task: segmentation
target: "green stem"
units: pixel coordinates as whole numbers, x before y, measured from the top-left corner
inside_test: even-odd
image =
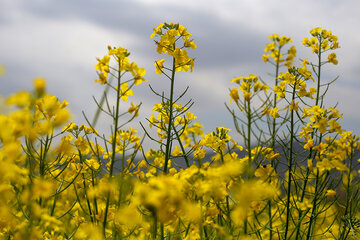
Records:
[[[268,208],[269,224],[269,240],[272,240],[273,236],[273,232],[272,217],[272,211],[271,204],[271,200],[268,200]]]
[[[171,130],[173,118],[173,99],[174,91],[175,73],[175,59],[173,56],[173,64],[171,80],[170,96],[169,105],[169,120],[167,134],[166,150],[165,155],[164,173],[167,173],[168,169],[168,163],[170,158],[171,148],[170,150],[171,142]]]
[[[89,212],[91,222],[93,222],[95,218],[92,217],[93,213],[92,213],[90,201],[87,194],[86,185],[86,180],[85,175],[83,172],[82,175],[83,179],[84,193],[86,200]]]
[[[275,147],[275,142],[276,136],[275,132],[276,126],[276,118],[273,118],[272,131],[272,139],[271,148],[274,149]],[[278,81],[279,67],[279,63],[276,63],[275,80],[275,86],[278,86]],[[277,94],[275,92],[274,96],[274,100],[273,107],[274,109],[277,105]],[[272,234],[270,234],[270,240],[272,239]]]
[[[272,215],[271,202],[269,199],[268,203],[268,207],[269,223],[269,240],[271,240],[273,239],[272,220]],[[276,118],[273,118],[272,129],[272,137],[271,148],[274,149],[275,149],[275,144],[276,136],[275,132],[276,128]],[[278,80],[279,68],[279,64],[277,61],[276,65],[275,76],[275,86],[278,86]],[[274,100],[273,107],[274,109],[277,105],[277,94],[275,92],[274,96]],[[280,53],[280,48],[279,50],[279,55]]]
[[[183,155],[187,168],[191,167],[190,166],[189,160],[187,154],[185,153],[185,149],[181,141],[179,133],[177,132],[174,125],[173,124],[173,129],[175,133]]]
[[[252,163],[251,159],[252,157],[251,150],[251,113],[250,98],[247,102],[247,100],[245,100],[245,106],[247,114],[247,121],[248,119],[247,128],[247,137],[246,137],[248,156],[248,166],[250,170],[251,168]],[[244,224],[244,234],[247,234],[247,223],[248,225],[247,217],[245,217]],[[250,173],[251,171],[247,172],[249,173],[248,177],[250,180]]]
[[[125,170],[125,140],[122,142],[123,146],[123,150],[121,162],[122,162],[122,171],[124,174]]]
[[[244,235],[247,235],[247,229],[248,221],[247,216],[244,221]]]
[[[303,202],[303,200],[305,196],[305,191],[308,181],[308,179],[310,174],[310,170],[307,166],[307,170],[304,182],[302,189],[302,193],[300,198],[300,202]],[[297,223],[298,225],[296,234],[296,238],[294,239],[298,240],[300,236],[300,232],[301,224],[300,224],[302,220],[302,215],[303,211],[301,210],[299,210],[298,223]],[[310,151],[310,157],[311,155],[311,149]]]
[[[162,240],[166,239],[165,238],[164,231],[164,225],[162,222],[160,225],[160,231],[161,237],[160,235],[161,239]]]
[[[226,200],[227,216],[229,223],[230,234],[232,235],[233,231],[232,227],[231,212],[229,200],[229,196],[226,196]]]
[[[117,84],[117,89],[116,94],[117,92],[116,100],[116,104],[115,115],[113,116],[114,124],[114,130],[112,142],[112,153],[110,166],[109,173],[109,178],[111,179],[112,178],[114,166],[115,158],[116,141],[118,128],[119,117],[120,103],[121,93],[120,95],[121,83],[121,61],[122,60],[118,59],[119,64]],[[107,221],[107,217],[110,201],[110,191],[107,195],[107,199],[106,204],[104,216],[103,227],[103,233],[105,237],[105,232]]]
[[[249,167],[251,167],[251,156],[252,158],[251,149],[251,115],[250,98],[249,101],[247,101],[245,100],[247,115],[247,121],[248,119],[247,128],[247,147],[249,159],[248,160]]]
[[[349,167],[347,179],[346,194],[346,203],[345,210],[343,215],[347,221],[347,219],[352,219],[352,210],[351,212],[352,206],[352,192],[350,187],[351,181],[352,164],[353,156],[353,152],[351,152],[349,158]],[[344,224],[343,227],[341,234],[340,239],[346,239],[345,234],[346,236],[347,227],[348,226]],[[350,216],[349,217],[346,215],[350,214]],[[352,146],[352,144],[349,145]]]
[[[154,240],[156,240],[157,236],[157,217],[156,213],[153,213],[154,220],[152,233],[153,237]]]
[[[46,156],[48,151],[51,144],[51,140],[53,136],[51,134],[50,138],[49,135],[46,135],[46,138],[45,143],[41,143],[40,157],[39,161],[40,163],[40,167],[39,172],[40,170],[40,176],[43,177],[45,176],[46,160]]]
[[[92,215],[93,215],[91,208],[91,206],[90,201],[88,197],[87,190],[85,174],[83,173],[82,172],[83,184],[84,190],[84,194],[87,204],[88,209],[91,222],[94,222],[95,217],[94,215],[94,219]],[[79,149],[78,152],[78,153],[80,161],[82,164],[86,164],[83,161],[82,155]]]
[[[321,73],[321,37],[320,37],[319,41],[319,45],[318,64],[318,71],[316,75],[317,75],[317,93],[315,101],[315,105],[319,105],[318,104],[320,97],[320,93]],[[301,203],[303,200],[305,195],[305,191],[310,173],[310,170],[307,166],[307,170],[303,186],[300,201]],[[296,240],[298,240],[300,235],[300,227],[297,230],[296,236]],[[308,159],[312,159],[312,156],[313,150],[311,147],[309,154]],[[302,213],[300,210],[299,214],[299,218],[298,216],[299,222],[302,218]],[[311,137],[313,140],[315,132],[313,131],[311,134]],[[314,151],[314,155],[316,155],[316,151]],[[319,143],[321,141],[320,139]],[[300,222],[299,225],[300,226]]]
[[[286,240],[289,228],[290,215],[290,211],[291,191],[291,184],[292,174],[293,154],[293,149],[294,129],[294,109],[291,110],[290,130],[290,147],[289,151],[288,168],[288,182],[287,191],[286,210],[286,217],[285,232],[284,239]],[[293,87],[292,98],[292,99],[291,103],[294,104],[295,96],[296,85],[297,83],[295,78],[295,83]]]
[[[93,200],[94,201],[95,213],[97,216],[98,212],[97,200],[95,196]],[[91,170],[92,180],[92,186],[94,189],[95,185],[95,179],[94,172],[95,171]]]
[[[105,101],[106,97],[107,94],[110,88],[110,83],[112,82],[109,82],[106,86],[106,87],[100,100],[99,104],[100,108],[99,106],[97,109],[91,124],[91,126],[95,128],[96,125],[102,111],[101,110],[100,106],[101,107],[102,107]]]
[[[309,240],[311,238],[312,232],[312,226],[314,225],[316,218],[317,200],[318,195],[319,179],[319,171],[317,168],[317,172],[315,184],[315,189],[313,202],[313,206],[309,222],[308,232],[307,235],[306,240]]]
[[[321,38],[320,36],[319,43],[319,48],[318,61],[318,65],[317,82],[317,89],[316,104],[314,105],[318,105],[319,100],[320,96],[320,87],[321,71],[321,52],[322,54],[321,49]],[[320,107],[322,107],[321,105]]]
[[[310,217],[308,231],[306,239],[310,239],[311,235],[311,231],[313,222],[315,221],[315,217],[317,197],[317,192],[319,177],[319,171],[317,170],[316,180],[315,187],[315,193],[313,201],[313,207],[312,212]],[[320,36],[319,40],[319,44],[318,63],[317,82],[317,92],[315,105],[318,105],[320,99],[320,95],[321,71],[321,52],[322,54],[321,47],[321,36]],[[314,135],[314,131],[312,134],[312,139]],[[315,151],[314,156],[315,158],[316,152],[316,151]],[[319,141],[320,143],[321,139],[321,137]],[[302,190],[305,192],[305,189]],[[311,155],[311,150],[310,153]]]

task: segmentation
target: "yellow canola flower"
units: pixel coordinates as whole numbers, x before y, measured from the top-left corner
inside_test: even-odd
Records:
[[[272,51],[276,48],[276,44],[277,43],[274,42],[266,44],[266,49],[265,47],[264,52],[268,52]]]
[[[329,47],[329,41],[328,40],[324,40],[321,44],[321,46],[323,50],[327,50]]]
[[[269,60],[269,55],[262,54],[262,58],[264,62],[268,62]]]
[[[250,180],[242,182],[241,184],[235,184],[232,188],[234,192],[233,198],[236,202],[235,209],[231,211],[231,215],[232,219],[236,225],[243,224],[243,220],[247,218],[249,212],[251,212],[251,203],[255,201],[262,201],[267,199],[271,199],[279,195],[280,192],[278,188],[261,180]]]
[[[175,70],[176,72],[181,71],[181,70],[186,72],[187,71],[190,69],[192,73],[194,65],[194,63],[193,59],[189,58],[187,54],[186,50],[180,49],[181,48],[177,48],[169,55],[172,55],[175,60]]]
[[[132,74],[135,86],[141,83],[146,81],[144,77],[147,71],[143,68],[139,68],[136,62],[130,62],[129,58],[127,58],[130,54],[127,49],[120,47],[112,47],[108,46],[108,55],[106,55],[101,59],[97,59],[98,63],[95,65],[95,69],[98,70],[98,79],[94,83],[98,82],[102,85],[107,84],[107,79],[111,68],[111,70],[119,73],[123,71],[128,72]],[[112,55],[117,62],[116,67],[110,68],[110,61]]]
[[[270,89],[268,88],[270,87],[265,84],[261,84],[260,81],[258,81],[254,84],[253,89],[254,87],[254,92],[258,92],[259,90],[261,91],[265,91],[267,94],[267,89]]]
[[[292,101],[290,105],[289,110],[290,111],[295,110],[293,111],[298,111],[298,104],[299,102]]]
[[[247,92],[243,94],[244,100],[247,102],[249,102],[251,98],[252,93],[251,92]]]
[[[244,76],[240,76],[232,79],[230,82],[235,82],[235,83],[240,85],[239,88],[243,93],[244,100],[247,102],[250,101],[252,94],[261,91],[267,92],[267,89],[269,89],[269,86],[258,81],[258,76],[254,75],[255,74],[250,74],[248,77]],[[238,93],[237,93],[235,88],[234,88],[230,90],[230,97],[237,102],[238,98]],[[231,98],[230,101],[231,103]]]
[[[344,131],[341,127],[341,126],[336,120],[332,119],[329,122],[330,130],[329,128],[329,133],[335,132],[340,134]]]
[[[327,108],[330,110],[330,113],[328,117],[329,119],[336,118],[343,118],[343,116],[338,112],[340,111],[331,107]]]
[[[184,47],[195,49],[197,46],[193,41],[188,41],[190,40],[186,39],[185,38]]]
[[[291,38],[285,36],[281,36],[281,38],[278,34],[274,34],[267,37],[273,41],[271,43],[267,43],[264,52],[269,54],[263,54],[262,56],[262,60],[263,58],[264,62],[268,62],[270,57],[273,59],[275,63],[279,64],[283,62],[284,62],[283,55],[281,51],[284,45],[290,42],[293,42]],[[292,63],[295,58],[296,54],[296,50],[294,46],[292,46],[288,51],[288,55],[286,59],[285,60],[284,66],[288,67],[292,66]]]
[[[116,47],[112,48],[109,45],[108,48],[109,50],[108,55],[112,55],[117,57],[118,59],[122,59],[126,58],[130,54],[127,49],[121,47],[115,48]],[[106,56],[104,58],[106,57],[106,61],[107,60],[109,56]]]
[[[322,117],[317,121],[317,122],[312,125],[313,128],[317,128],[318,129],[320,133],[324,134],[326,132],[326,128],[329,126],[328,121],[326,118]]]
[[[54,194],[56,190],[56,186],[50,179],[46,179],[36,178],[33,180],[32,191],[32,196],[34,199],[41,198],[47,198]]]
[[[156,36],[160,36],[162,33],[162,29],[164,25],[163,23],[160,23],[157,27],[153,29],[154,31],[151,35],[150,37],[151,39],[155,37]]]
[[[328,61],[334,64],[335,65],[339,64],[338,63],[338,60],[335,58],[337,57],[335,53],[332,53],[328,55]]]
[[[89,159],[85,159],[87,160],[85,161],[87,166],[88,166],[92,169],[94,170],[98,170],[100,167],[101,166],[97,160],[93,158]]]
[[[307,130],[310,126],[310,124],[313,123],[311,127],[319,129],[319,132],[324,134],[326,131],[328,126],[330,126],[329,133],[336,132],[340,134],[344,131],[341,129],[341,125],[335,120],[342,117],[339,113],[339,111],[333,108],[325,109],[319,107],[319,106],[315,105],[310,108],[306,108],[304,107],[302,118],[309,117],[311,118],[309,119],[311,123],[308,123],[306,128],[305,129],[304,127],[302,132],[300,132],[301,136],[306,137],[308,137],[306,132],[310,132]]]
[[[292,39],[288,37],[284,36],[282,36],[279,41],[279,45],[282,46],[290,42],[292,42]]]
[[[146,75],[146,70],[143,68],[139,68],[137,64],[134,62],[133,62],[129,65],[131,66],[130,71],[134,78],[134,81],[135,85],[138,85],[143,82],[147,82],[148,81],[144,79],[145,73]]]
[[[297,53],[295,46],[292,46],[288,51],[288,57],[287,55],[286,61],[284,65],[288,67],[289,68],[291,67],[296,56],[296,51]]]
[[[3,66],[5,65],[0,64],[0,76],[4,75],[6,71],[5,67]]]
[[[230,98],[229,102],[230,104],[232,100],[235,100],[233,101],[238,102],[239,98],[238,88],[237,90],[237,88],[233,88],[231,89],[229,94],[231,98]]]
[[[177,146],[175,146],[173,151],[172,154],[174,156],[178,156],[182,154],[183,154],[179,147]]]
[[[314,140],[310,137],[306,144],[304,145],[304,149],[309,150],[310,150],[310,147],[311,149],[314,145]]]
[[[162,33],[162,29],[164,25],[163,23],[160,23],[159,26],[158,25],[155,29],[154,27],[154,31],[150,36],[150,38],[154,38],[156,36],[160,36]]]
[[[271,34],[273,35],[269,35],[268,38],[268,39],[272,39],[274,41],[279,38],[279,35],[277,34]]]
[[[14,105],[19,107],[22,108],[28,107],[31,103],[32,98],[31,93],[30,93],[26,91],[19,91],[18,93],[10,95],[6,100],[6,104],[10,105]]]
[[[235,78],[234,78],[230,80],[231,83],[236,82],[234,83],[240,84],[240,80],[243,78],[240,76]]]
[[[320,54],[320,52],[324,52],[330,50],[334,50],[341,47],[339,45],[337,36],[333,35],[331,31],[326,30],[319,27],[318,27],[311,30],[310,33],[313,36],[309,39],[304,37],[302,44],[306,46],[306,47],[310,47],[312,48],[312,52],[316,54]],[[336,66],[338,62],[334,53],[331,53],[328,57],[328,62],[332,62]]]
[[[300,201],[296,203],[297,208],[303,211],[307,211],[305,210],[310,209],[313,207],[312,201],[306,198],[305,197],[301,203]]]
[[[35,78],[33,82],[34,87],[36,92],[40,95],[44,93],[46,88],[46,80],[44,78],[38,77],[39,78]]]
[[[327,190],[325,195],[328,197],[332,197],[336,195],[336,191],[331,189],[329,189]]]
[[[310,43],[308,38],[306,36],[302,41],[302,43],[303,45],[308,47],[309,45],[310,47]]]
[[[81,154],[86,155],[90,152],[90,147],[87,140],[83,137],[79,136],[78,138],[74,140],[74,144],[78,149],[81,153]]]
[[[149,210],[152,215],[156,215],[159,221],[163,223],[170,223],[178,218],[176,216],[183,216],[192,219],[196,219],[202,215],[194,213],[201,211],[198,207],[190,208],[188,206],[193,204],[185,198],[185,194],[182,193],[183,186],[185,183],[185,181],[181,181],[177,176],[160,175],[149,179],[147,183],[139,183],[135,186],[134,197],[134,201],[138,202],[144,207]]]
[[[185,71],[185,72],[189,70],[193,71],[194,64],[194,60],[192,58],[188,57],[186,49],[190,48],[194,49],[197,47],[193,40],[190,38],[191,34],[187,32],[187,29],[183,26],[179,24],[169,23],[164,23],[153,29],[155,31],[151,34],[151,38],[156,37],[160,37],[160,41],[155,41],[157,49],[155,50],[160,54],[164,53],[170,55],[174,59],[176,72],[181,71]],[[161,74],[163,70],[164,66],[163,65],[164,59],[160,60],[156,60],[154,64],[156,73]],[[183,45],[179,47],[179,39],[183,39]]]
[[[98,134],[98,132],[92,127],[91,126],[89,127],[83,124],[79,127],[80,132],[81,131],[84,131],[84,133],[89,134],[93,133]]]
[[[279,100],[281,98],[285,98],[286,92],[286,87],[285,83],[281,82],[279,86],[274,86],[273,89],[274,92],[277,96],[277,100]]]
[[[61,104],[59,101],[57,97],[53,95],[49,95],[47,94],[36,102],[36,106],[42,113],[46,114],[50,117],[54,116],[60,110],[66,107],[69,103],[66,101],[64,100]]]
[[[121,98],[124,102],[126,102],[128,98],[128,96],[133,96],[133,92],[131,89],[130,90],[127,82],[125,82],[121,84],[120,88],[121,88],[120,92]]]
[[[265,165],[260,165],[260,167],[256,169],[254,175],[264,181],[274,181],[278,176],[278,175],[275,171],[275,169],[269,164],[267,165],[263,164]]]
[[[276,118],[280,117],[279,113],[278,112],[279,108],[278,110],[278,107],[277,107],[270,109],[268,109],[265,105],[265,107],[262,113],[264,115],[270,115],[274,118]]]
[[[194,157],[197,159],[203,159],[206,155],[206,150],[201,148],[196,148],[194,152],[193,153]]]
[[[164,67],[163,63],[165,62],[165,59],[163,59],[155,61],[154,66],[155,64],[156,69],[155,67],[155,72],[158,74],[162,74],[163,69]]]
[[[314,29],[310,30],[310,34],[313,36],[317,36],[320,35],[320,34],[322,30],[323,29],[319,27],[315,27],[317,28],[312,28]]]
[[[309,65],[309,62],[307,58],[306,58],[299,64],[302,65],[305,69],[306,65]]]
[[[144,224],[143,220],[142,215],[138,210],[138,206],[135,204],[131,204],[123,206],[115,212],[115,219],[114,219],[116,227],[126,226],[130,229],[141,225]]]
[[[69,135],[62,137],[60,142],[56,149],[55,148],[54,153],[64,155],[72,156],[75,152],[75,150],[76,150],[71,142],[73,140],[73,136],[71,134],[67,134]]]
[[[41,134],[45,134],[50,131],[52,127],[56,127],[60,126],[70,119],[70,114],[69,110],[65,108],[69,103],[64,100],[61,104],[57,97],[53,95],[46,94],[41,98],[37,100],[35,104],[37,113],[36,111],[35,115],[39,121],[42,119],[46,121],[38,122],[38,126]]]
[[[95,69],[99,71],[100,71],[99,78],[100,78],[99,80],[95,80],[95,82],[100,82],[102,85],[106,83],[106,78],[108,77],[108,73],[110,72],[109,64],[110,60],[110,56],[106,55],[101,59],[97,59],[98,61],[99,62],[95,65]]]
[[[71,122],[67,124],[62,128],[62,132],[66,131],[69,132],[73,132],[75,129],[75,131],[78,130],[78,125],[77,125],[73,122]]]
[[[99,225],[92,224],[92,223],[87,222],[82,224],[81,224],[79,228],[77,230],[75,236],[76,239],[83,240],[101,240],[105,239],[103,236],[102,231]]]
[[[132,101],[131,104],[131,105],[128,110],[129,113],[132,114],[134,113],[134,117],[137,117],[139,114],[139,107],[141,106],[137,105],[134,105]]]

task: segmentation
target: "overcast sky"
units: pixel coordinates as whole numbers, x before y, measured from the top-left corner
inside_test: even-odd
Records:
[[[90,116],[96,111],[92,96],[99,97],[103,87],[93,83],[97,76],[94,67],[97,57],[102,57],[107,51],[107,45],[125,47],[131,52],[130,60],[137,62],[140,67],[145,67],[147,71],[146,79],[160,92],[170,83],[161,76],[155,74],[153,61],[163,57],[156,54],[154,42],[149,37],[153,29],[161,22],[178,22],[188,28],[198,46],[195,50],[189,51],[188,55],[196,58],[194,73],[179,73],[176,85],[177,92],[189,85],[190,89],[185,99],[193,99],[195,104],[192,110],[198,117],[198,121],[204,124],[207,131],[213,131],[216,126],[226,126],[233,128],[232,118],[223,105],[229,100],[228,88],[234,86],[228,81],[235,77],[252,73],[260,76],[265,80],[272,81],[266,73],[274,71],[270,64],[264,64],[261,58],[265,45],[268,41],[267,36],[274,33],[291,37],[298,50],[298,58],[311,57],[311,50],[303,48],[301,44],[303,37],[309,37],[309,30],[315,27],[322,27],[331,31],[338,36],[341,48],[336,51],[339,62],[338,66],[328,65],[324,70],[324,81],[329,81],[338,76],[338,80],[330,90],[326,101],[329,107],[339,102],[338,106],[344,116],[342,123],[344,128],[359,134],[360,112],[360,69],[359,65],[360,43],[360,1],[356,0],[343,1],[333,0],[286,0],[216,0],[134,0],[130,1],[118,0],[0,0],[0,61],[7,69],[6,75],[0,78],[0,95],[5,96],[21,89],[31,90],[34,77],[42,76],[47,79],[49,93],[56,95],[62,100],[68,100],[76,122],[83,123],[82,109]],[[160,100],[151,94],[147,83],[135,89],[135,96],[129,100],[135,103],[143,102],[142,114],[138,120],[145,122],[144,117],[149,116],[152,105]]]

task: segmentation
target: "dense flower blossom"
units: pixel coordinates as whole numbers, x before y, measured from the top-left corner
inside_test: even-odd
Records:
[[[158,27],[154,28],[154,32],[149,36],[152,38],[156,37],[160,37],[160,40],[155,42],[157,46],[157,54],[168,54],[173,58],[174,62],[174,68],[176,72],[181,71],[185,71],[185,72],[189,70],[193,71],[194,65],[194,61],[192,58],[188,57],[186,49],[194,49],[197,47],[193,40],[189,38],[193,35],[189,34],[186,28],[180,24],[168,23],[161,23]],[[160,60],[156,60],[154,64],[156,68],[156,73],[161,74],[163,70],[164,66],[165,58]],[[179,48],[179,42],[177,41],[181,38],[183,40],[183,44]]]
[[[208,133],[191,111],[192,100],[182,105],[179,101],[186,91],[178,98],[167,97],[165,93],[158,94],[162,100],[153,106],[151,115],[148,119],[149,131],[141,124],[144,134],[128,124],[139,116],[141,103],[129,103],[128,99],[137,92],[132,89],[145,80],[146,70],[129,60],[129,51],[121,47],[108,47],[108,54],[97,61],[98,81],[113,92],[105,92],[102,100],[96,102],[100,113],[110,117],[111,123],[109,134],[99,133],[93,121],[85,116],[86,124],[69,123],[71,115],[68,109],[68,102],[46,92],[46,81],[42,78],[35,78],[33,91],[21,91],[6,97],[7,111],[0,114],[0,239],[90,240],[125,239],[293,239],[358,239],[360,227],[358,206],[360,201],[358,178],[360,173],[358,166],[359,137],[341,127],[340,120],[343,116],[336,107],[327,107],[324,100],[325,92],[320,81],[320,67],[326,63],[338,64],[336,54],[332,52],[321,60],[321,54],[339,48],[338,38],[322,28],[315,28],[310,31],[311,37],[302,41],[318,56],[318,63],[314,64],[305,59],[295,68],[296,48],[292,47],[282,52],[284,46],[293,40],[277,34],[270,35],[263,59],[274,64],[276,70],[275,83],[269,87],[258,75],[240,76],[230,80],[237,86],[229,90],[230,101],[242,115],[238,115],[226,104],[235,122],[233,130],[223,125]],[[167,75],[167,71],[192,71],[194,63],[185,50],[197,48],[186,28],[179,24],[161,23],[152,34],[159,54],[167,54],[172,58],[173,68],[164,66],[165,59],[155,61],[155,73]],[[142,142],[147,139],[155,141],[155,149],[148,148]],[[114,84],[109,80],[110,76],[118,81]],[[238,142],[238,134],[246,137]],[[107,97],[114,93],[114,98]]]

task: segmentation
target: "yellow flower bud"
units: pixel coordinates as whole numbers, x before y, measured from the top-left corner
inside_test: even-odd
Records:
[[[44,78],[38,77],[39,78],[35,78],[33,82],[34,87],[36,92],[40,95],[44,93],[46,88],[46,80]]]

